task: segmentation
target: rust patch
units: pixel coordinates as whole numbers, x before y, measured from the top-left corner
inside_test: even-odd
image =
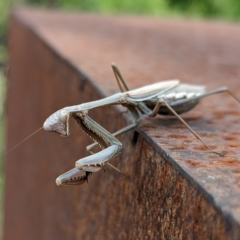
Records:
[[[170,134],[165,137],[169,138],[180,139],[185,139],[190,138],[186,135],[176,134]]]
[[[181,145],[176,145],[178,144],[174,145],[176,146],[168,147],[169,150],[183,150],[187,148],[188,147]]]
[[[200,146],[195,146],[194,148],[195,150],[204,152],[205,151],[209,151],[206,146],[203,145],[203,146],[198,145]],[[211,149],[216,150],[218,147],[215,145],[208,145]]]
[[[190,167],[207,167],[208,165],[209,164],[205,164],[202,162],[194,160],[186,160],[185,163]]]

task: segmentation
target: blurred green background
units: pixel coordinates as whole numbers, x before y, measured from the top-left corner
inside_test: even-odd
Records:
[[[0,164],[0,232],[1,234],[2,218],[2,211],[3,181],[4,177],[3,173],[4,145],[4,110],[3,112],[6,88],[7,62],[7,24],[9,13],[11,8],[21,5],[31,5],[46,8],[53,8],[84,11],[92,11],[104,13],[116,13],[138,14],[155,16],[192,18],[205,18],[218,19],[228,21],[240,21],[240,0],[159,0],[99,0],[0,0],[0,151],[1,155]]]

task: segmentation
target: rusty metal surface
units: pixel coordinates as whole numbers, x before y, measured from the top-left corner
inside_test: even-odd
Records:
[[[92,176],[89,184],[75,188],[55,188],[54,177],[71,168],[76,160],[87,154],[84,149],[89,141],[74,124],[71,139],[62,139],[57,136],[41,132],[26,145],[7,157],[6,166],[5,215],[4,239],[13,239],[17,236],[24,236],[20,239],[76,239],[80,237],[87,239],[237,239],[240,235],[240,193],[239,189],[240,169],[240,158],[239,154],[240,138],[239,121],[240,107],[228,94],[221,94],[204,99],[199,106],[183,116],[193,129],[214,149],[226,153],[223,158],[207,152],[200,142],[174,118],[159,117],[152,119],[144,117],[138,130],[141,135],[131,132],[120,138],[124,143],[123,154],[114,160],[115,164],[132,179],[127,179],[110,169]],[[239,25],[224,23],[125,17],[102,16],[98,15],[41,11],[25,9],[19,10],[13,14],[10,35],[10,84],[8,98],[8,147],[12,146],[32,131],[40,127],[45,118],[54,111],[64,106],[92,100],[118,91],[110,66],[111,61],[116,62],[131,88],[166,79],[177,78],[185,82],[208,85],[210,89],[226,85],[240,98],[239,88],[240,84],[240,49],[238,45],[240,38]],[[118,114],[112,107],[95,111],[92,116],[96,121],[114,131],[126,124],[124,118],[128,114]],[[88,81],[82,73],[89,76]]]

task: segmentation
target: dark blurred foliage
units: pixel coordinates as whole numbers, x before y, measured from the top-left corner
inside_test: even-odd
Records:
[[[216,4],[215,5],[214,1],[204,0],[199,0],[195,1],[191,0],[168,0],[168,5],[174,9],[178,10],[183,13],[188,14],[193,12],[200,15],[205,16],[207,17],[216,15],[218,12],[218,10]]]
[[[124,12],[131,13],[137,13],[157,15],[173,15],[194,16],[212,18],[216,18],[236,20],[240,20],[240,0],[174,0],[114,0],[116,1],[108,0],[25,0],[31,4],[43,5],[49,7],[67,8],[70,9],[83,10],[105,12],[114,12],[119,13]]]

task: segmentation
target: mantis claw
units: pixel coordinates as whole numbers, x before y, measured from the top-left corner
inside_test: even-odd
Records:
[[[58,186],[67,186],[76,185],[80,185],[87,181],[88,181],[88,177],[92,174],[90,172],[86,172],[78,169],[76,168],[74,168],[69,171],[59,176],[56,180],[57,187]]]

